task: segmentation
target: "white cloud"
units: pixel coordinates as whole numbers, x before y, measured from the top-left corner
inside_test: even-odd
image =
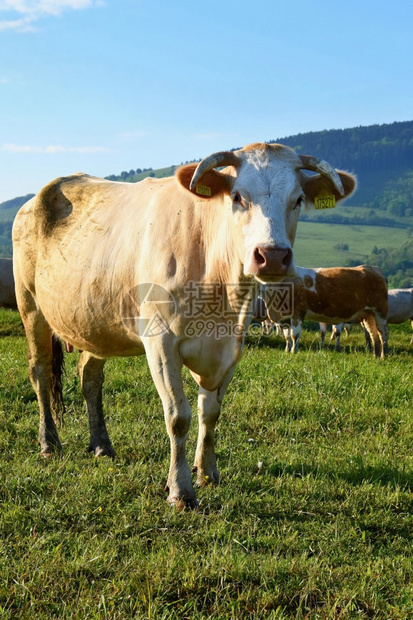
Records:
[[[79,153],[83,154],[94,153],[105,153],[111,150],[105,147],[94,146],[72,147],[67,147],[60,145],[49,145],[45,147],[22,145],[18,145],[11,143],[5,143],[0,148],[0,150],[15,153],[33,153],[40,154],[38,153],[49,154],[72,153]]]
[[[7,30],[16,30],[22,32],[27,32],[35,30],[31,24],[31,20],[27,19],[19,19],[17,20],[11,20],[7,21],[7,20],[0,21],[0,31]]]
[[[21,32],[34,31],[33,23],[45,16],[58,16],[67,10],[79,10],[93,8],[104,5],[103,0],[0,0],[0,12],[7,13],[5,19],[0,19],[0,30],[16,30]]]

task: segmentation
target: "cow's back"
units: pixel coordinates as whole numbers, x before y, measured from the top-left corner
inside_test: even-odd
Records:
[[[407,288],[403,289],[390,289],[388,292],[388,318],[387,316],[388,323],[395,324],[399,324],[413,318],[413,288]]]
[[[149,179],[136,184],[116,183],[82,174],[56,179],[18,211],[13,230],[17,297],[20,306],[30,297],[35,299],[52,329],[64,339],[79,348],[101,355],[128,355],[143,352],[137,329],[133,334],[130,329],[134,316],[140,314],[140,284],[153,283],[172,292],[182,288],[188,280],[200,281],[205,268],[204,245],[199,236],[202,227],[197,219],[209,210],[195,206],[189,193],[179,189],[174,177],[165,179]]]
[[[29,312],[34,300],[55,332],[78,348],[104,355],[106,343],[116,356],[141,351],[141,344],[130,343],[130,333],[123,323],[122,299],[139,281],[138,273],[142,257],[149,253],[145,248],[152,222],[149,213],[160,184],[150,182],[138,184],[115,183],[81,174],[71,176],[56,179],[22,207],[16,216],[13,231],[16,289],[19,306]],[[153,253],[147,259],[154,263]]]

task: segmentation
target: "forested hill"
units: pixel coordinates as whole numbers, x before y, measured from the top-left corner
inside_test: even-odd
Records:
[[[386,168],[396,168],[413,166],[413,121],[408,121],[380,125],[362,126],[354,128],[305,133],[278,139],[270,142],[278,142],[292,147],[300,153],[314,155],[325,159],[334,166],[354,171],[360,174]]]
[[[270,140],[290,146],[302,154],[314,155],[326,160],[335,167],[353,172],[357,175],[359,183],[358,192],[345,204],[388,210],[389,201],[400,198],[399,202],[404,204],[404,208],[398,208],[399,214],[404,215],[403,210],[413,208],[413,121],[387,124],[308,133]],[[391,187],[396,182],[398,188]],[[393,204],[393,212],[397,210]],[[405,180],[408,186],[404,185]]]

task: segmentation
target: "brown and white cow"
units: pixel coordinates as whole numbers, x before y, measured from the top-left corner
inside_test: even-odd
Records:
[[[335,350],[339,352],[341,349],[341,335],[345,325],[349,326],[349,324],[340,323],[338,324],[332,324],[332,328],[331,333],[330,342],[335,341]],[[319,323],[320,329],[320,347],[323,348],[325,344],[325,339],[327,332],[327,327],[328,327],[327,323],[321,322]]]
[[[352,268],[339,267],[314,269],[297,267],[295,277],[285,279],[280,286],[284,287],[290,282],[293,296],[291,312],[287,324],[284,316],[284,334],[287,343],[286,351],[297,352],[302,329],[302,324],[305,319],[330,324],[361,322],[371,336],[374,346],[374,355],[384,357],[387,351],[388,331],[386,319],[388,310],[387,289],[387,280],[379,268],[365,265]],[[280,322],[280,316],[271,300],[274,298],[275,286],[267,285],[264,293],[269,316],[274,322]]]
[[[6,258],[0,258],[0,307],[10,308],[16,310],[17,308],[17,304],[15,292],[15,287],[13,273],[13,263],[12,259]]]
[[[252,317],[251,310],[259,282],[276,282],[295,272],[292,248],[301,205],[312,203],[327,192],[338,201],[351,193],[356,185],[353,176],[336,170],[318,158],[297,155],[290,147],[257,143],[236,151],[215,153],[198,164],[181,167],[174,178],[145,180],[137,184],[112,182],[80,173],[53,181],[18,211],[13,228],[14,260],[17,299],[29,343],[29,374],[39,401],[41,454],[46,456],[61,448],[51,406],[53,334],[82,351],[79,364],[82,391],[86,401],[90,427],[90,450],[96,454],[114,456],[102,410],[103,367],[107,357],[147,354],[150,371],[162,401],[171,447],[171,460],[167,486],[171,504],[196,506],[196,498],[186,457],[185,447],[192,411],[184,392],[180,369],[187,365],[199,386],[199,433],[194,465],[198,484],[218,480],[214,443],[214,430],[224,395],[242,351],[245,331]],[[304,169],[315,171],[316,175],[305,175]]]

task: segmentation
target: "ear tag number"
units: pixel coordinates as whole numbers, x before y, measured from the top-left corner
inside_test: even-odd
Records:
[[[212,194],[211,187],[205,185],[197,184],[196,187],[196,193],[206,196],[212,196]]]
[[[314,203],[317,210],[322,209],[327,209],[336,207],[336,201],[334,195],[327,192],[323,192],[315,197]]]

